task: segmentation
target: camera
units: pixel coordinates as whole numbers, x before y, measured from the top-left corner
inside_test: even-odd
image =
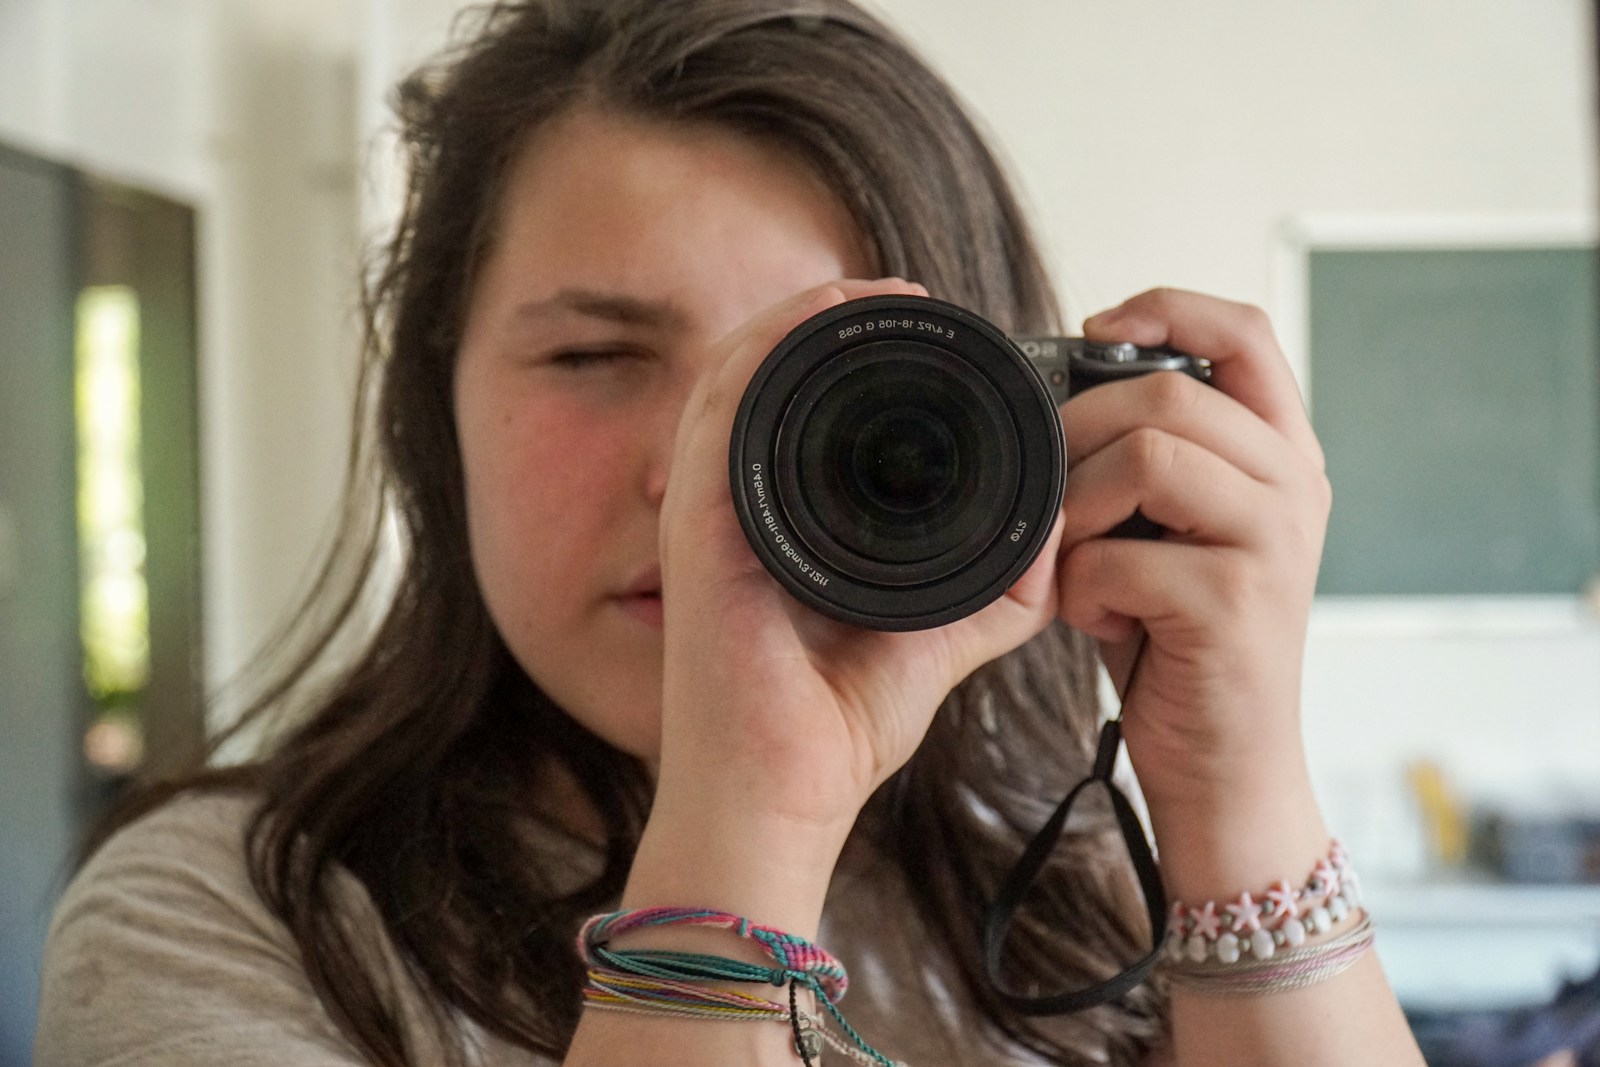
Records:
[[[932,298],[893,296],[850,300],[800,323],[763,361],[742,397],[730,441],[730,479],[734,505],[746,537],[767,570],[798,600],[834,619],[886,632],[942,626],[977,611],[1003,594],[1033,562],[1049,537],[1061,504],[1066,462],[1058,405],[1096,384],[1167,369],[1206,380],[1209,364],[1171,349],[1093,343],[1080,338],[1011,339],[986,319],[955,305]],[[1137,513],[1111,533],[1121,536],[1157,536],[1160,530]]]

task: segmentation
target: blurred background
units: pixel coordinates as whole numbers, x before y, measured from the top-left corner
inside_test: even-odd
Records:
[[[1600,956],[1600,367],[1597,357],[1595,12],[1591,0],[1195,0],[988,0],[879,0],[875,5],[949,75],[1003,149],[1037,217],[1073,320],[1152,285],[1181,285],[1263,305],[1275,318],[1328,452],[1337,502],[1306,663],[1306,734],[1327,815],[1360,864],[1390,977],[1420,1026],[1584,997]],[[0,0],[0,1064],[27,1063],[43,934],[78,832],[125,778],[181,763],[234,706],[227,685],[290,606],[332,530],[355,372],[357,287],[363,249],[381,236],[399,192],[387,96],[397,77],[448,40],[453,0]]]

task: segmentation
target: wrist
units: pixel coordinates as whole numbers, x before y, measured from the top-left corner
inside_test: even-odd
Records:
[[[816,823],[768,814],[739,804],[714,804],[706,800],[659,792],[622,896],[623,908],[670,906],[709,908],[734,914],[814,940],[831,876],[851,827],[832,823]]]
[[[1159,852],[1163,881],[1170,897],[1185,901],[1222,900],[1278,882],[1303,878],[1327,852],[1331,838],[1307,778],[1288,776],[1279,781],[1250,783],[1205,797],[1190,797],[1183,803],[1150,801],[1150,817]]]

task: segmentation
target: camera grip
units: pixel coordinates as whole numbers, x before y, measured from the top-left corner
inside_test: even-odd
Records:
[[[1125,343],[1096,343],[1079,337],[1063,338],[1022,339],[1017,345],[1043,381],[1058,406],[1087,389],[1103,384],[1162,371],[1176,371],[1206,382],[1210,380],[1210,364],[1206,361],[1169,348],[1147,348]],[[1164,528],[1136,510],[1130,517],[1106,533],[1109,537],[1153,540],[1162,538]]]

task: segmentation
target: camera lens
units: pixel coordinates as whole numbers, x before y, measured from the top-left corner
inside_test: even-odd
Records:
[[[735,509],[747,538],[765,567],[799,600],[837,619],[882,630],[922,629],[954,621],[999,597],[1034,559],[1048,538],[1059,504],[1066,459],[1054,401],[1024,356],[996,327],[956,306],[927,298],[885,297],[850,301],[803,322],[772,352],[753,377],[736,416],[729,454]]]
[[[853,438],[839,442],[849,454],[848,469],[850,488],[858,487],[870,504],[883,511],[900,516],[928,511],[947,498],[958,480],[956,442],[948,424],[924,409],[905,404],[871,418]]]
[[[896,340],[863,345],[826,364],[800,385],[780,432],[777,462],[788,518],[809,546],[849,567],[852,573],[896,587],[941,579],[967,565],[999,535],[992,517],[1006,506],[1016,474],[1017,435],[1000,394],[981,373],[931,346]]]
[[[843,463],[829,462],[828,469],[839,484],[832,488],[849,493],[858,513],[867,522],[882,529],[890,538],[925,537],[938,532],[926,521],[910,521],[934,511],[956,488],[959,474],[957,443],[948,421],[926,407],[904,404],[870,417],[857,434],[841,436],[832,452],[848,454]]]

